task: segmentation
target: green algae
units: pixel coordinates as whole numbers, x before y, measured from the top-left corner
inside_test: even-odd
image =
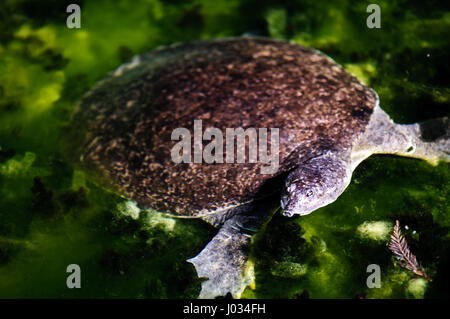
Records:
[[[96,298],[189,298],[198,295],[201,280],[197,279],[193,267],[184,260],[196,255],[214,235],[215,230],[201,221],[175,220],[138,209],[130,202],[95,186],[84,173],[73,169],[61,153],[60,135],[78,99],[101,77],[137,53],[172,42],[255,33],[305,44],[322,50],[379,93],[382,107],[398,122],[407,123],[448,115],[450,67],[448,63],[450,15],[449,8],[438,2],[377,1],[382,11],[382,29],[369,29],[365,26],[367,1],[354,3],[341,0],[325,4],[317,1],[294,1],[283,5],[275,1],[157,1],[90,1],[80,2],[82,10],[82,29],[68,29],[65,25],[65,1],[41,1],[37,4],[7,0],[0,7],[0,117],[0,298]],[[450,282],[448,273],[450,242],[450,172],[447,163],[433,167],[421,161],[380,155],[363,162],[356,170],[350,186],[336,202],[305,217],[288,219],[279,214],[255,237],[252,255],[256,280],[243,294],[244,298],[291,298],[306,290],[311,298],[351,298],[363,295],[369,298],[448,298]],[[430,283],[399,267],[386,247],[388,229],[397,219],[409,227],[404,232],[412,251],[434,279]],[[82,289],[69,289],[65,286],[67,265],[77,263],[82,268]],[[366,267],[377,263],[381,269],[381,288],[368,289]]]

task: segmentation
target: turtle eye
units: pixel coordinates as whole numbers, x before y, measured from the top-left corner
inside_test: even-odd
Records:
[[[310,197],[314,195],[312,194],[314,194],[312,190],[308,190],[306,193],[306,197]]]

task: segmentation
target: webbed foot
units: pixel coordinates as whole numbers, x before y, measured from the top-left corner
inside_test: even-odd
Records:
[[[202,282],[201,292],[198,298],[209,299],[219,296],[224,296],[228,293],[232,294],[233,298],[239,298],[246,286],[252,283],[254,279],[252,266],[247,264],[250,244],[251,239],[249,234],[241,232],[236,223],[235,217],[225,222],[217,234],[197,256],[187,261],[195,265],[198,276],[208,278],[208,280]]]

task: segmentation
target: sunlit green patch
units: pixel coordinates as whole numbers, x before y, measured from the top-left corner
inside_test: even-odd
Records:
[[[366,85],[370,85],[370,79],[376,76],[376,68],[373,63],[369,62],[366,63],[356,64],[351,64],[349,63],[344,65],[345,69],[355,76]]]
[[[425,295],[426,290],[428,285],[428,281],[422,278],[415,278],[417,279],[413,279],[408,282],[407,291],[408,296],[410,296],[414,298],[423,298]]]
[[[381,241],[386,242],[389,238],[390,233],[392,233],[393,226],[391,222],[381,221],[375,221],[371,222],[365,222],[357,227],[356,231],[358,236],[364,239],[369,239],[377,241]]]

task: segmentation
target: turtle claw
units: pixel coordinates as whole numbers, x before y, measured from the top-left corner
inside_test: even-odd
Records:
[[[240,232],[233,227],[233,220],[229,220],[223,226],[217,234],[199,254],[193,258],[186,260],[194,265],[199,277],[209,278],[203,282],[200,294],[198,298],[203,299],[210,299],[221,296],[226,296],[229,292],[235,298],[239,298],[241,294],[248,285],[254,281],[253,268],[247,260],[250,241],[249,236]]]

